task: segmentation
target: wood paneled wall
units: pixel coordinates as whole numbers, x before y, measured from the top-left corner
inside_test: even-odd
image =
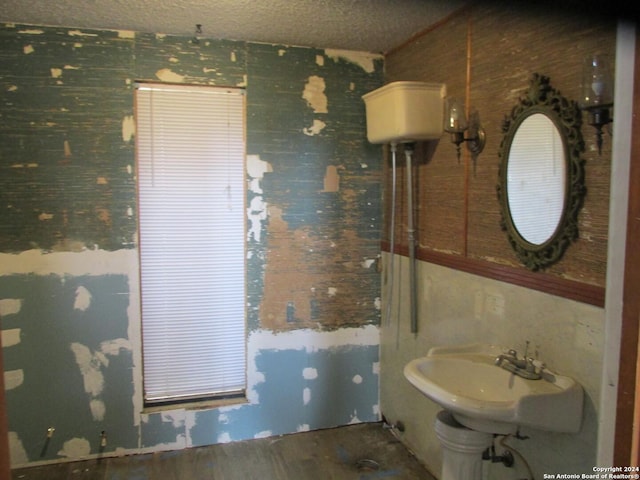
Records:
[[[457,13],[433,28],[391,52],[386,57],[386,81],[410,80],[446,83],[448,95],[466,99],[468,109],[477,109],[488,140],[483,152],[474,163],[464,147],[459,161],[446,133],[439,141],[420,145],[416,148],[416,221],[418,233],[418,258],[523,285],[597,305],[603,305],[606,268],[611,148],[611,136],[605,135],[602,153],[598,155],[593,128],[584,122],[582,129],[585,147],[587,197],[579,216],[580,238],[571,245],[560,261],[543,272],[530,273],[519,262],[500,226],[500,209],[496,194],[502,121],[527,88],[532,74],[539,73],[550,77],[552,86],[569,99],[579,99],[583,59],[595,51],[615,55],[615,20],[581,14],[577,11],[545,9],[523,6],[522,2],[481,2]],[[406,249],[406,186],[402,152],[398,156],[399,171],[396,240],[399,253]],[[391,175],[386,172],[386,220],[385,239],[389,241]]]

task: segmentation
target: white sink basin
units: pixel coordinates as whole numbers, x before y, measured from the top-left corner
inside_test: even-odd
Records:
[[[405,378],[426,396],[453,414],[455,419],[463,425],[474,430],[498,434],[513,434],[520,425],[548,431],[575,433],[580,430],[583,406],[583,388],[572,379],[546,371],[543,379],[528,380],[495,365],[495,358],[507,350],[496,346],[475,344],[463,346],[431,348],[426,357],[418,358],[408,363],[404,370]]]

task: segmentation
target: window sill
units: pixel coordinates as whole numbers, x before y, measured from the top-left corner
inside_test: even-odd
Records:
[[[190,402],[165,404],[155,406],[151,405],[143,407],[142,412],[144,414],[151,414],[161,412],[180,410],[205,410],[218,408],[235,405],[248,404],[248,398],[244,397],[227,398],[203,400]]]

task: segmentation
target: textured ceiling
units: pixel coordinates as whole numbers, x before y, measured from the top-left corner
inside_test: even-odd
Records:
[[[398,45],[465,4],[468,0],[58,0],[54,1],[32,0],[4,0],[0,20],[4,23],[22,23],[40,25],[121,30],[182,35],[194,35],[197,23],[202,25],[203,37],[219,38],[322,48],[347,49],[383,53]]]

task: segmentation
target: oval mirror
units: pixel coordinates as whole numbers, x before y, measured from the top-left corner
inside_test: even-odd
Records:
[[[579,157],[584,148],[580,131],[581,115],[576,103],[569,101],[549,85],[549,78],[534,74],[528,91],[504,122],[503,127],[504,136],[500,149],[500,172],[497,190],[502,212],[502,228],[507,231],[509,241],[521,261],[531,270],[541,269],[559,260],[570,243],[578,238],[577,216],[585,195],[583,160]]]
[[[556,231],[564,209],[566,186],[566,163],[562,138],[553,121],[543,113],[534,113],[523,120],[517,129],[510,147],[507,168],[507,194],[510,214],[515,227],[524,240],[535,245],[541,245],[548,241]]]

